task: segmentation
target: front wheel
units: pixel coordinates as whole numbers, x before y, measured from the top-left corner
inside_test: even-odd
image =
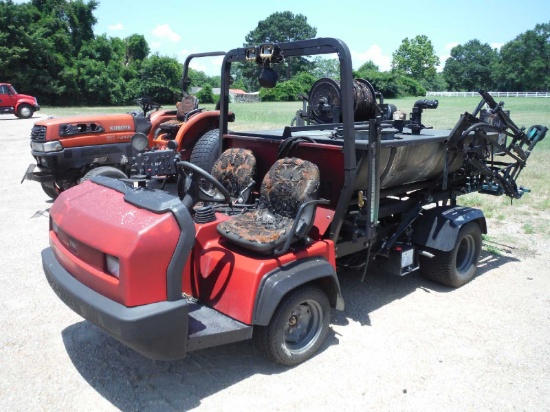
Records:
[[[41,183],[41,186],[45,194],[49,196],[50,198],[55,200],[58,196],[60,191],[56,188],[54,183],[53,182],[51,183]]]
[[[103,176],[110,177],[118,179],[123,179],[127,178],[126,174],[120,170],[114,167],[108,166],[102,166],[90,170],[81,178],[80,183],[85,182],[83,181],[89,180],[97,176]]]
[[[467,283],[474,277],[481,252],[482,241],[481,230],[480,226],[475,222],[471,222],[463,226],[459,231],[455,244],[451,251],[446,252],[435,250],[429,251],[435,256],[431,258],[420,256],[420,265],[421,273],[427,278],[447,286],[455,287],[459,287]]]
[[[25,119],[32,117],[34,112],[33,108],[30,105],[26,104],[22,104],[18,106],[17,114],[16,114],[18,118]]]
[[[254,333],[254,338],[257,346],[268,358],[278,363],[289,366],[294,366],[306,360],[315,354],[324,341],[328,332],[331,310],[328,298],[325,292],[316,286],[306,286],[295,290],[284,297],[274,314],[268,326],[256,326]]]

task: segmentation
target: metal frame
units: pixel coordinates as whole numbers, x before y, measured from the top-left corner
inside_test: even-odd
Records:
[[[314,39],[277,44],[279,53],[285,57],[305,56],[337,53],[340,63],[340,79],[342,98],[342,118],[344,147],[343,145],[345,174],[344,186],[340,195],[333,220],[329,230],[329,239],[336,241],[343,223],[353,192],[356,174],[355,137],[353,110],[353,80],[351,55],[348,46],[342,41],[335,38],[318,38]],[[232,49],[225,54],[221,74],[220,115],[220,139],[219,150],[221,155],[223,135],[228,132],[229,109],[228,110],[231,67],[232,63],[250,60],[252,47]],[[264,50],[266,45],[262,45],[255,50]]]

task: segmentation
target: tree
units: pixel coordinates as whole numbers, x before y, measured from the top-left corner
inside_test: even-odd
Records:
[[[310,39],[315,37],[317,32],[316,28],[308,24],[307,17],[301,14],[294,15],[291,11],[288,11],[274,13],[264,20],[260,21],[255,29],[248,33],[245,37],[244,47],[255,46],[268,43],[276,43]],[[274,68],[280,78],[290,79],[292,75],[304,71],[311,69],[312,65],[308,60],[302,57],[293,57],[291,58],[285,58],[284,62],[276,64]],[[259,86],[256,79],[257,79],[261,69],[254,65],[247,64],[242,66],[243,75],[247,82],[250,90],[257,90]]]
[[[325,77],[333,79],[340,79],[340,68],[339,61],[335,59],[327,58],[320,56],[316,56],[313,60],[314,68],[312,71],[313,76],[316,78],[320,78]]]
[[[474,91],[480,88],[491,89],[495,86],[492,74],[495,65],[498,59],[498,54],[496,50],[491,48],[488,43],[482,44],[479,40],[475,39],[469,41],[463,45],[458,45],[451,50],[451,55],[447,60],[443,72],[444,77],[448,85],[450,90],[465,91]]]
[[[125,64],[127,65],[131,62],[142,61],[149,55],[150,49],[144,35],[133,34],[125,39],[124,40],[126,46],[125,55]]]
[[[298,101],[300,93],[301,94],[308,96],[309,91],[316,80],[314,76],[308,73],[300,73],[291,79],[291,80],[279,82],[274,88],[268,89],[262,88],[260,91],[260,97],[262,101]]]
[[[374,63],[373,61],[369,60],[358,68],[357,72],[365,72],[370,71],[375,72],[379,72],[379,66]]]
[[[146,96],[151,96],[160,103],[167,103],[174,104],[181,95],[181,84],[182,68],[180,63],[176,59],[155,54],[143,61],[139,76],[139,83],[135,89],[136,93],[133,97]]]
[[[208,83],[206,83],[202,88],[196,95],[200,103],[215,103],[215,97],[213,93],[212,86]]]
[[[500,51],[500,60],[497,66],[496,71],[497,82],[500,89],[510,91],[550,91],[550,22],[543,24],[537,24],[533,30],[529,30],[519,35],[513,40],[505,44]]]
[[[437,73],[436,68],[439,64],[439,59],[436,55],[432,44],[426,35],[418,35],[410,41],[407,37],[403,40],[397,51],[393,52],[392,67],[392,71],[397,72],[403,72],[421,83],[428,83],[433,80]]]

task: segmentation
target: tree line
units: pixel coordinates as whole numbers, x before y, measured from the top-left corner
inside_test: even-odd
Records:
[[[16,4],[11,0],[0,0],[0,81],[10,82],[21,92],[37,96],[42,104],[63,105],[124,105],[141,96],[152,96],[161,103],[174,103],[181,95],[182,65],[176,59],[151,52],[145,37],[139,33],[123,38],[94,35],[93,28],[97,21],[94,14],[99,4],[97,0],[33,0],[27,3]],[[393,54],[391,71],[382,71],[372,62],[365,63],[354,72],[354,76],[368,79],[385,97],[416,96],[424,95],[426,90],[474,90],[480,87],[494,90],[521,91],[548,91],[550,87],[550,23],[538,25],[505,44],[499,51],[475,39],[453,48],[442,72],[437,71],[439,60],[429,39],[423,35],[405,39]],[[273,66],[280,78],[276,88],[259,90],[262,100],[290,101],[298,99],[300,94],[307,94],[314,81],[321,77],[339,78],[337,60],[318,57],[308,59],[295,57]],[[245,38],[244,46],[309,39],[316,37],[317,29],[308,23],[305,16],[286,11],[274,13],[263,20]],[[260,89],[257,79],[260,69],[254,65],[236,64],[233,71],[233,87],[252,92]],[[190,69],[191,86],[203,87],[200,98],[203,103],[213,101],[212,88],[221,86],[220,76],[208,76],[202,72]]]

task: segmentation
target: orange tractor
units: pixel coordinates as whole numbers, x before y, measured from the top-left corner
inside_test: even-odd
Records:
[[[91,115],[45,119],[36,122],[31,131],[31,153],[36,162],[29,166],[22,180],[33,180],[40,183],[45,193],[52,198],[56,198],[60,192],[96,176],[105,176],[117,178],[127,178],[132,167],[132,148],[129,140],[137,133],[146,137],[149,148],[163,148],[172,140],[172,147],[179,151],[183,160],[189,160],[194,142],[206,133],[219,127],[219,110],[207,111],[198,107],[198,100],[187,92],[190,82],[188,75],[189,64],[192,59],[200,57],[223,56],[224,52],[191,53],[185,61],[182,82],[182,100],[178,102],[176,110],[160,110],[161,106],[148,96],[136,100],[142,111],[125,114]],[[213,165],[200,163],[199,166],[208,168]]]

